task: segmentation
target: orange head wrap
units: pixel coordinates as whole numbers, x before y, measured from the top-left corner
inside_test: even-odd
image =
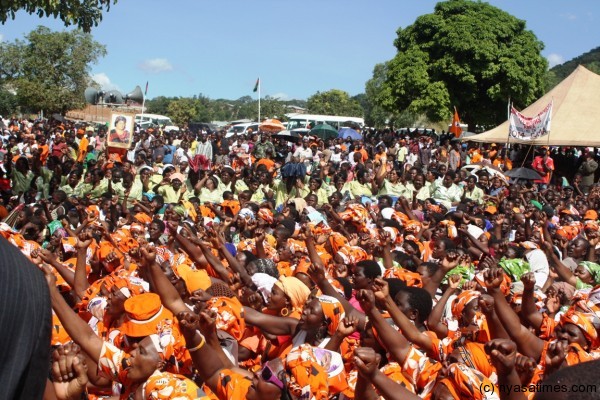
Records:
[[[480,292],[472,290],[467,290],[462,292],[453,300],[451,308],[452,315],[456,318],[460,318],[463,311],[467,304],[473,300],[478,298],[481,294]]]
[[[319,301],[322,308],[325,320],[328,324],[327,329],[329,335],[333,335],[336,331],[338,326],[341,321],[345,316],[344,310],[340,302],[336,298],[329,296],[324,295],[316,297]]]
[[[591,321],[591,319],[586,314],[576,311],[571,307],[566,313],[561,316],[560,323],[562,325],[569,323],[575,325],[581,329],[589,343],[591,348],[597,347],[598,341],[598,333]]]
[[[290,277],[280,276],[278,281],[274,284],[281,289],[290,300],[293,309],[301,311],[301,310],[310,294],[310,290],[303,282],[298,279],[294,277]]]
[[[228,333],[238,341],[242,339],[246,327],[243,312],[243,307],[237,298],[221,297],[212,297],[207,303],[207,308],[216,312],[217,316],[216,327]]]

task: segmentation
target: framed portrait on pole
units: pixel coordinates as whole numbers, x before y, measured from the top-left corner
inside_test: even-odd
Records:
[[[131,146],[133,138],[134,122],[134,116],[121,113],[112,113],[107,137],[107,146],[111,147],[129,149]]]

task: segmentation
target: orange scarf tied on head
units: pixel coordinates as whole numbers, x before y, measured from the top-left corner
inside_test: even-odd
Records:
[[[467,290],[462,292],[454,299],[452,303],[451,310],[453,316],[458,319],[460,318],[464,309],[467,305],[469,303],[473,300],[479,298],[481,294],[479,291],[471,290]]]
[[[336,331],[338,326],[341,321],[345,316],[345,313],[341,303],[334,297],[325,295],[322,295],[317,297],[319,301],[322,308],[325,320],[328,324],[328,334],[333,335]]]

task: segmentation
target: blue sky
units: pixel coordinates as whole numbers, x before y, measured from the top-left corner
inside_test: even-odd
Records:
[[[262,96],[269,95],[286,99],[294,98],[305,99],[316,92],[335,88],[344,90],[353,95],[363,92],[365,83],[371,76],[374,65],[392,58],[396,52],[393,46],[397,28],[411,24],[419,15],[432,12],[437,0],[309,0],[299,1],[277,0],[184,0],[174,1],[152,0],[119,0],[104,17],[100,25],[92,30],[93,38],[106,46],[108,54],[92,67],[91,73],[104,88],[128,92],[137,85],[143,87],[149,81],[148,97],[165,96],[190,96],[201,93],[212,98],[236,99],[252,93],[256,78],[260,76]],[[490,3],[526,21],[527,25],[545,44],[544,54],[552,65],[566,61],[600,45],[600,0],[491,0]],[[16,19],[0,26],[0,40],[9,41],[20,39],[39,24],[55,30],[67,29],[54,19],[42,19],[19,12]]]

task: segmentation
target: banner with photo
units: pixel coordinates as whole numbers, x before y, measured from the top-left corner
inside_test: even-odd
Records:
[[[539,113],[533,117],[526,117],[511,106],[509,121],[509,137],[521,140],[533,140],[544,136],[550,133],[553,102],[552,101]]]

